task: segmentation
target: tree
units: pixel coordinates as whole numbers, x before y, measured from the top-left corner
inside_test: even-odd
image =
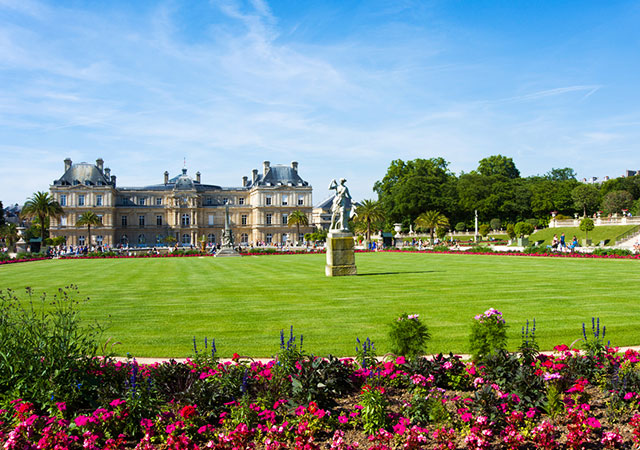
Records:
[[[496,218],[495,218],[490,221],[490,226],[492,230],[497,231],[501,229],[501,223],[500,219]]]
[[[486,176],[498,176],[511,179],[520,178],[520,173],[512,159],[501,155],[493,155],[479,161],[479,165],[477,171],[479,173]]]
[[[19,237],[19,232],[18,232],[16,224],[12,223],[7,223],[0,228],[0,238],[4,239],[7,247],[10,249],[13,247],[14,243],[18,241]]]
[[[61,205],[56,201],[46,192],[38,191],[30,198],[29,198],[23,207],[21,213],[24,217],[31,218],[37,217],[41,226],[41,236],[43,244],[46,237],[46,219],[53,218],[58,218],[65,214]]]
[[[367,243],[370,239],[371,231],[371,225],[384,221],[384,213],[382,209],[381,204],[377,201],[365,199],[357,207],[355,212],[356,214],[355,221],[366,224],[366,237]]]
[[[483,224],[479,226],[479,232],[482,237],[485,238],[488,236],[491,230],[491,229],[490,225],[484,224]]]
[[[527,222],[519,222],[515,225],[514,230],[515,234],[520,237],[524,237],[532,234],[534,230],[534,226]]]
[[[600,194],[598,188],[590,184],[580,184],[574,188],[571,194],[575,207],[583,211],[583,217],[587,217],[587,212],[597,208]]]
[[[633,198],[629,192],[622,190],[608,192],[604,197],[602,201],[602,208],[605,212],[609,213],[613,213],[620,212],[624,209],[630,209],[633,204]]]
[[[416,229],[427,229],[430,231],[430,235],[431,243],[435,242],[434,241],[434,232],[436,228],[449,228],[449,222],[446,216],[437,211],[431,210],[423,213],[419,215],[415,221]]]
[[[464,232],[466,229],[466,224],[463,222],[458,222],[455,226],[455,230],[458,232]]]
[[[550,171],[545,174],[545,178],[554,181],[563,181],[574,180],[576,179],[576,175],[575,171],[571,168],[554,168]]]
[[[302,211],[296,210],[291,213],[288,217],[288,223],[287,221],[288,226],[293,226],[294,224],[297,228],[296,241],[298,241],[300,233],[300,226],[309,226],[309,219]]]
[[[448,169],[448,163],[442,158],[432,158],[430,159],[417,159],[405,162],[401,160],[392,161],[383,179],[374,183],[374,190],[377,194],[383,210],[387,227],[388,229],[395,223],[403,223],[406,229],[423,212],[429,210],[437,210],[451,215],[457,210],[456,177]]]
[[[588,239],[588,232],[593,230],[595,228],[595,224],[591,218],[586,217],[581,220],[579,227],[581,231],[585,231],[585,239]]]
[[[102,224],[101,218],[91,211],[87,211],[82,214],[78,219],[76,223],[77,227],[87,226],[88,234],[88,245],[91,245],[91,226],[98,226]]]
[[[508,224],[506,227],[506,232],[508,236],[510,239],[514,239],[516,237],[515,226],[512,224]]]
[[[4,209],[2,201],[0,201],[0,227],[4,226],[5,222],[4,213]]]

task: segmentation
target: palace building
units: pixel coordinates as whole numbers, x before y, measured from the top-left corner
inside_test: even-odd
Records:
[[[304,233],[312,232],[312,187],[298,175],[298,162],[287,165],[271,165],[269,161],[264,161],[262,173],[254,169],[250,177],[244,176],[240,187],[224,187],[201,183],[201,173],[196,171],[195,178],[189,176],[186,169],[173,178],[165,170],[163,183],[144,187],[119,187],[109,168],[105,168],[103,159],[97,159],[95,163],[73,163],[68,157],[64,162],[64,174],[50,186],[51,195],[63,207],[65,214],[59,219],[50,219],[50,237],[65,236],[68,245],[107,245],[152,246],[175,242],[185,245],[198,245],[203,236],[209,244],[219,243],[224,229],[225,205],[229,205],[230,220],[236,243],[249,245],[261,242],[276,244],[302,242]],[[76,222],[85,211],[92,211],[102,219],[102,225],[91,228],[91,244],[87,238],[87,227],[77,227]],[[300,211],[307,215],[310,226],[300,227],[300,236],[296,236],[296,226],[288,227],[288,216],[295,211]]]

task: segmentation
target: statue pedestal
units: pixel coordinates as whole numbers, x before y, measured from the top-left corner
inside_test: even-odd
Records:
[[[231,247],[222,246],[221,249],[216,252],[215,257],[239,257],[242,255],[233,248]]]
[[[326,244],[326,265],[325,270],[326,276],[348,276],[357,274],[357,269],[355,264],[354,243],[353,234],[350,232],[330,231],[327,237]]]

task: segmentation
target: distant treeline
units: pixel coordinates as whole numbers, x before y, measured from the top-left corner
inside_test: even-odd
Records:
[[[522,178],[511,157],[496,155],[481,159],[476,170],[458,175],[449,170],[447,161],[442,158],[418,159],[409,161],[393,160],[390,165],[384,178],[373,185],[385,218],[385,228],[389,229],[395,223],[402,223],[407,230],[424,211],[438,211],[447,216],[452,228],[463,221],[469,229],[473,226],[475,209],[480,223],[488,223],[493,219],[499,219],[503,224],[536,218],[541,226],[548,224],[552,210],[572,218],[576,212],[580,215],[591,215],[598,211],[608,214],[621,214],[624,209],[635,215],[640,213],[640,176],[613,178],[598,184],[579,183],[572,168],[554,168],[545,174]]]

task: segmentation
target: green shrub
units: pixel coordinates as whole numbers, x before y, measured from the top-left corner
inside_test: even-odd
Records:
[[[470,340],[470,351],[475,361],[480,361],[490,355],[506,349],[506,324],[502,316],[502,313],[492,308],[481,314],[475,316],[471,329]]]
[[[593,252],[594,255],[605,256],[628,256],[633,254],[633,252],[627,249],[612,249],[596,248]]]
[[[397,355],[404,356],[413,359],[425,353],[427,341],[431,338],[426,326],[420,320],[418,314],[409,315],[405,313],[391,323],[391,328],[389,335],[391,342],[391,351]]]
[[[513,224],[508,224],[506,228],[506,232],[510,239],[514,239],[516,236],[515,228]]]
[[[495,219],[491,219],[490,224],[491,229],[495,231],[497,231],[501,229],[501,224],[502,226],[501,220],[498,218],[493,218]]]
[[[479,231],[480,235],[484,238],[490,234],[491,229],[490,225],[484,224],[483,224],[479,226]]]
[[[360,405],[363,407],[361,411],[361,416],[363,428],[367,434],[374,434],[382,428],[386,428],[388,424],[388,415],[387,408],[388,402],[384,394],[384,388],[380,386],[374,386],[366,385],[362,387]]]
[[[72,285],[58,291],[51,300],[43,293],[39,302],[33,301],[31,289],[27,288],[28,301],[22,302],[12,290],[0,291],[0,394],[0,400],[20,398],[33,402],[37,408],[44,409],[58,402],[65,402],[71,407],[95,406],[99,387],[98,374],[100,363],[96,358],[100,350],[99,340],[103,330],[99,325],[82,326],[76,307],[80,303],[76,300],[77,288]]]
[[[466,224],[463,222],[458,222],[455,227],[455,230],[458,232],[464,232],[466,229]]]
[[[473,245],[468,251],[468,252],[479,253],[494,253],[494,251],[491,247],[480,245]]]
[[[516,236],[521,237],[527,236],[532,234],[534,230],[534,226],[530,223],[526,222],[518,222],[514,227],[514,232]]]

